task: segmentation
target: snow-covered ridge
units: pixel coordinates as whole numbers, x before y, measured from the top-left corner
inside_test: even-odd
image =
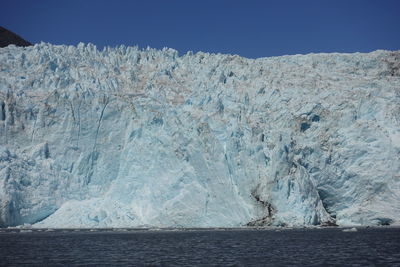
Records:
[[[223,227],[247,225],[304,225],[321,224],[358,225],[395,224],[400,223],[400,51],[377,51],[366,54],[317,54],[251,59],[230,55],[199,53],[181,56],[173,49],[154,50],[123,47],[98,51],[94,45],[62,46],[41,44],[26,48],[9,47],[0,49],[0,226],[10,226],[28,223],[38,227]]]

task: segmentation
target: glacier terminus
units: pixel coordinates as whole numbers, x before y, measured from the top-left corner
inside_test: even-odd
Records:
[[[122,46],[100,50],[93,45],[63,46],[43,43],[28,47],[9,46],[0,49],[0,227],[30,224],[34,227],[83,228],[110,227],[238,227],[242,226],[379,225],[400,225],[400,51],[376,51],[369,53],[296,55],[254,59],[248,59],[236,55],[189,53],[179,56],[177,51],[167,48],[161,50]]]

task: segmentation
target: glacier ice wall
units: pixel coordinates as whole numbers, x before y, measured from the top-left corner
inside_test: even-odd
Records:
[[[248,225],[286,225],[293,226],[322,224],[359,225],[395,224],[400,222],[400,52],[378,51],[367,54],[313,54],[251,59],[230,55],[199,53],[180,56],[172,49],[155,50],[132,47],[107,48],[100,52],[94,45],[58,46],[43,43],[27,48],[8,47],[0,49],[0,226],[12,226],[28,223],[38,227],[224,227]]]

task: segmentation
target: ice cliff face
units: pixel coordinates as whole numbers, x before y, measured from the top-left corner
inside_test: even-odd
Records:
[[[315,224],[370,225],[400,223],[400,52],[378,51],[367,54],[318,54],[287,56],[252,60],[237,56],[200,53],[180,56],[172,49],[157,50],[120,47],[98,51],[93,45],[61,46],[41,44],[26,48],[8,47],[0,49],[0,226],[10,226],[29,223],[39,227],[133,227],[144,226],[167,227],[223,227],[249,225],[311,225]]]

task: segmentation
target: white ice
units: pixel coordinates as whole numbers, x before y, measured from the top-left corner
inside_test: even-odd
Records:
[[[400,52],[378,51],[366,54],[317,54],[286,56],[253,60],[231,55],[199,53],[180,56],[172,49],[155,50],[132,47],[107,48],[100,52],[94,45],[59,46],[42,43],[28,48],[9,47],[0,49],[0,226],[13,226],[27,223],[39,227],[223,227],[251,225],[280,225],[295,226],[325,224],[362,225],[398,224],[400,220]]]

